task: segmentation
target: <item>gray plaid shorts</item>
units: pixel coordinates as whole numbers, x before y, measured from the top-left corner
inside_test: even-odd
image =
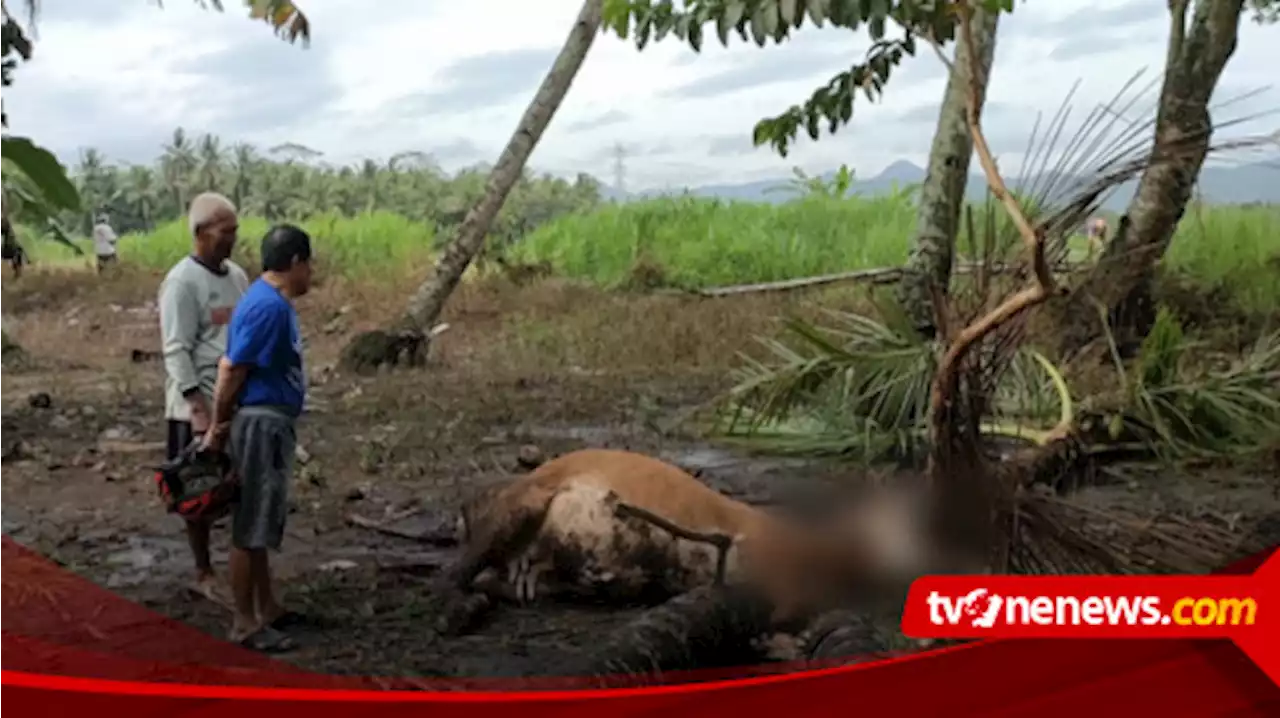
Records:
[[[240,497],[232,515],[232,544],[239,549],[280,549],[288,511],[288,495],[295,459],[296,419],[275,407],[251,406],[240,408],[233,419],[229,440],[229,448],[240,482]]]

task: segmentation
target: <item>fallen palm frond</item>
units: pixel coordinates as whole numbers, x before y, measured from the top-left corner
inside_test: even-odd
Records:
[[[1085,433],[1104,435],[1095,440],[1138,443],[1156,456],[1169,461],[1239,457],[1263,451],[1280,437],[1280,330],[1261,337],[1242,357],[1220,358],[1194,351],[1202,347],[1184,335],[1181,327],[1168,309],[1161,308],[1133,366],[1126,368],[1116,359],[1117,391],[1092,398],[1085,410]]]
[[[1111,507],[1105,511],[1045,492],[1038,491],[1020,501],[1017,523],[1018,538],[1013,542],[1009,568],[1020,573],[1103,573],[1126,574],[1175,573],[1204,573],[1217,569],[1244,546],[1244,538],[1235,526],[1201,518],[1193,519],[1171,514],[1150,517]]]
[[[793,347],[775,339],[759,339],[775,360],[770,364],[744,356],[746,366],[738,372],[740,381],[725,398],[718,429],[730,435],[747,436],[783,449],[789,440],[799,440],[804,450],[854,452],[874,460],[894,448],[908,448],[920,431],[927,406],[929,381],[934,369],[934,348],[911,328],[902,314],[887,307],[881,314],[891,318],[882,323],[854,313],[826,311],[830,323],[822,327],[796,320],[787,321],[786,328],[800,346]]]
[[[747,357],[747,366],[739,371],[740,382],[725,396],[715,430],[732,442],[786,454],[841,455],[866,462],[910,455],[921,449],[927,439],[929,388],[937,363],[932,345],[897,333],[864,317],[832,312],[834,320],[845,322],[840,328],[792,321],[786,326],[802,345],[794,348],[774,339],[762,342],[776,357],[773,365]],[[1056,426],[1072,415],[1073,399],[1055,367],[1039,354],[1028,349],[1015,355],[1008,380],[1000,383],[996,415],[981,425],[982,436],[1038,445],[1048,443]],[[841,330],[852,325],[857,331]]]

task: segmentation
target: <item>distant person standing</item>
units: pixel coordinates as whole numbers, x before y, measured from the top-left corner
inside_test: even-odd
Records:
[[[108,265],[115,263],[117,259],[116,244],[119,239],[109,223],[109,217],[105,214],[100,214],[97,219],[92,231],[92,236],[97,262],[97,270],[100,275]]]
[[[22,249],[22,244],[15,242],[10,246],[0,247],[0,259],[9,262],[9,266],[13,268],[13,279],[22,279],[22,267],[27,265],[27,251]]]
[[[1089,222],[1087,226],[1088,252],[1088,257],[1091,261],[1094,256],[1102,251],[1105,246],[1107,235],[1109,230],[1107,220],[1102,217],[1094,217]]]
[[[19,278],[22,272],[22,268],[26,263],[25,251],[19,242],[6,213],[2,218],[3,244],[3,259],[10,262],[15,278]]]
[[[203,193],[192,200],[187,217],[193,240],[193,252],[175,265],[162,281],[158,300],[165,372],[165,417],[167,421],[167,459],[173,459],[209,429],[218,363],[225,352],[228,328],[233,310],[249,285],[245,271],[229,260],[237,239],[238,223],[236,208],[225,196],[215,193]],[[232,602],[224,584],[219,583],[211,564],[209,549],[210,522],[188,520],[186,528],[197,571],[193,590],[229,608]]]
[[[303,410],[306,392],[302,342],[294,301],[309,292],[312,276],[312,249],[309,235],[297,226],[285,224],[271,228],[261,242],[262,273],[251,285],[235,309],[228,334],[228,347],[218,369],[212,420],[204,441],[205,448],[217,451],[227,448],[240,481],[240,497],[233,516],[230,576],[236,607],[229,639],[257,650],[276,652],[292,649],[293,641],[278,630],[303,618],[280,607],[273,590],[268,551],[280,549],[284,533],[296,446],[296,423]]]

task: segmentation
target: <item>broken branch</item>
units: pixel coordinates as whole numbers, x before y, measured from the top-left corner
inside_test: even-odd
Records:
[[[716,586],[723,586],[727,564],[727,554],[733,543],[733,538],[725,534],[696,532],[679,526],[643,508],[619,502],[615,507],[615,515],[621,518],[637,518],[657,526],[675,536],[689,541],[709,544],[717,549],[717,559],[715,581]]]
[[[684,291],[673,289],[672,294],[693,294],[700,297],[713,298],[746,294],[801,289],[841,282],[852,282],[865,281],[874,284],[886,284],[898,281],[903,273],[902,267],[882,267],[767,282],[724,286]],[[978,274],[981,282],[986,275],[1011,271],[1011,267],[1000,264],[985,265],[980,262],[957,265],[954,270],[955,275]],[[1084,264],[1063,264],[1058,268],[1067,271],[1073,271],[1082,268]]]
[[[1009,190],[996,165],[980,121],[978,106],[981,64],[974,53],[968,52],[969,82],[966,112],[966,118],[977,155],[991,192],[1003,205],[1018,231],[1031,256],[1036,283],[1011,295],[993,310],[957,333],[940,362],[931,393],[931,411],[940,416],[954,385],[961,361],[972,347],[1022,312],[1047,300],[1057,290],[1054,278],[1046,260],[1043,233],[1032,226],[1021,206]],[[973,47],[972,8],[967,6],[960,9],[959,18],[962,38],[968,47]]]
[[[450,532],[438,531],[415,532],[396,528],[385,522],[380,522],[358,514],[348,514],[345,518],[349,525],[367,529],[384,534],[439,546],[452,546],[457,544],[457,537]],[[407,517],[400,515],[396,519],[396,521]]]

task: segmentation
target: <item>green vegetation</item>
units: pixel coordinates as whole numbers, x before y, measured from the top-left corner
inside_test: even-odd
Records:
[[[904,262],[915,211],[909,202],[882,200],[829,200],[819,197],[808,197],[778,205],[682,197],[651,200],[608,207],[595,212],[561,218],[535,231],[515,248],[515,258],[527,261],[548,261],[559,273],[612,286],[625,282],[637,263],[657,265],[669,283],[680,286],[702,286],[776,280],[868,267],[891,266]]]
[[[400,276],[426,267],[431,259],[436,237],[433,227],[393,213],[380,211],[349,217],[331,214],[312,217],[300,224],[317,240],[323,270],[355,280],[384,278],[390,273]],[[184,221],[170,221],[149,233],[133,233],[122,236],[117,246],[122,262],[159,270],[165,270],[191,251],[190,233]],[[85,239],[76,239],[86,255],[77,258],[65,246],[45,241],[30,243],[35,264],[89,265],[94,261],[91,241]],[[258,266],[258,241],[266,232],[270,223],[261,217],[241,218],[240,235],[235,258],[249,270]],[[25,237],[30,235],[20,227],[19,232]]]
[[[612,287],[625,282],[639,261],[658,268],[671,285],[700,287],[777,280],[810,275],[901,264],[906,259],[915,210],[905,197],[833,199],[813,196],[778,205],[690,198],[669,198],[612,206],[587,214],[570,215],[547,224],[518,244],[514,254],[524,261],[548,261],[559,273]],[[1262,311],[1280,307],[1280,208],[1219,206],[1188,211],[1164,261],[1165,265],[1199,282],[1224,285],[1244,308]]]
[[[1207,287],[1223,287],[1244,309],[1262,312],[1280,312],[1280,206],[1249,206],[1245,207],[1189,207],[1169,249],[1162,261],[1163,265]]]
[[[566,214],[533,231],[508,252],[513,260],[548,263],[560,274],[610,287],[626,285],[640,266],[656,272],[668,286],[699,287],[778,280],[857,269],[894,266],[905,261],[915,211],[909,195],[840,199],[811,196],[776,205],[683,197],[604,205],[593,211]],[[1224,287],[1248,311],[1274,311],[1280,304],[1280,207],[1196,207],[1187,212],[1163,264],[1199,284]],[[323,260],[328,270],[356,279],[417,271],[427,266],[439,235],[431,225],[386,210],[346,217],[334,213],[311,217],[302,224],[323,242]],[[182,221],[171,221],[150,232],[124,235],[119,246],[123,261],[153,268],[167,267],[189,250],[188,234]],[[93,255],[87,240],[79,240],[87,255],[76,259],[64,246],[44,241],[27,243],[37,264],[90,263]],[[253,216],[242,220],[240,259],[256,265],[256,241],[267,229],[267,220]],[[29,228],[22,227],[21,236],[30,237]]]
[[[117,234],[141,233],[181,239],[179,223],[192,197],[204,190],[215,190],[229,197],[246,217],[260,217],[267,221],[308,222],[317,228],[316,215],[351,218],[376,212],[375,227],[342,226],[361,239],[392,229],[385,214],[394,213],[429,229],[410,231],[398,241],[419,251],[418,239],[436,237],[458,226],[470,208],[484,195],[487,168],[478,166],[447,174],[427,154],[407,150],[382,161],[367,159],[357,164],[339,166],[326,162],[322,153],[300,145],[286,144],[262,150],[246,143],[229,145],[215,135],[191,136],[179,127],[151,165],[114,165],[95,149],[84,150],[74,168],[72,182],[81,200],[79,209],[52,213],[58,224],[70,234],[88,235],[98,213],[106,212]],[[571,181],[557,177],[527,173],[518,180],[489,231],[490,242],[501,247],[553,218],[598,207],[601,201],[599,182],[584,174]],[[18,201],[32,194],[6,164],[5,191],[15,202],[7,205],[11,221],[31,227],[45,227],[49,212],[37,202]],[[400,263],[405,254],[393,252],[375,263]],[[372,245],[379,253],[387,248],[378,240]],[[152,241],[147,241],[146,257],[153,257]],[[44,248],[26,247],[37,258]]]

